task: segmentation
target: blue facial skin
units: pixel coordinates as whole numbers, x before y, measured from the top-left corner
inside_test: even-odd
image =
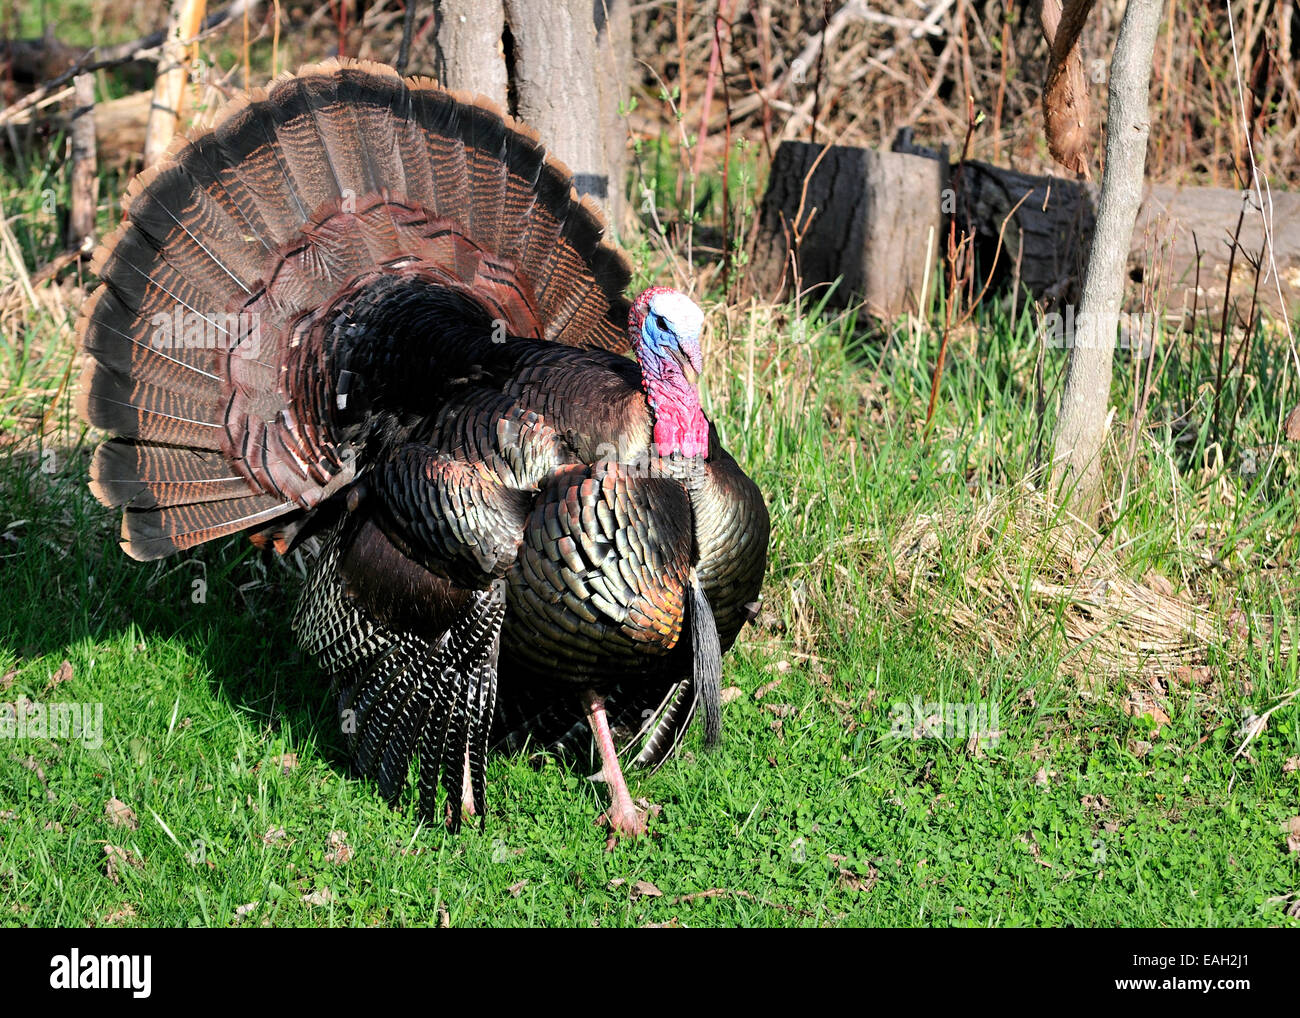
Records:
[[[682,343],[669,320],[651,308],[647,313],[642,329],[642,346],[638,354],[645,374],[663,378],[667,372],[670,364],[676,363],[688,377],[688,381],[694,381],[689,375],[698,375],[698,340]]]

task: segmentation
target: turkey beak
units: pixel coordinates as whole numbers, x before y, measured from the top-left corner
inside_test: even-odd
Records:
[[[697,385],[700,373],[692,362],[688,354],[679,348],[672,348],[670,352],[673,358],[679,366],[687,382],[692,385]]]

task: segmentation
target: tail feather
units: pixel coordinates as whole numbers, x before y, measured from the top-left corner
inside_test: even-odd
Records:
[[[378,64],[368,63],[341,69],[336,78],[336,98],[341,108],[349,112],[357,138],[357,155],[361,164],[358,171],[359,179],[367,183],[369,189],[377,192],[385,188],[394,196],[409,198],[408,181],[403,149],[399,141],[400,124],[393,114],[395,97],[403,90],[402,80],[393,69]],[[327,73],[327,68],[318,68],[316,73]]]
[[[251,212],[261,224],[261,235],[275,248],[291,242],[310,214],[288,169],[278,139],[276,118],[263,89],[257,89],[235,99],[224,108],[210,136],[216,144],[208,149],[216,167],[220,167],[223,183],[232,195],[247,199]]]
[[[124,437],[209,450],[221,449],[224,434],[223,407],[214,399],[201,399],[190,394],[180,393],[113,372],[97,371],[88,379],[83,378],[77,406],[83,417],[95,425]]]
[[[259,245],[231,243],[227,239],[247,231],[245,221],[186,175],[176,175],[171,186],[150,187],[157,175],[152,169],[136,177],[131,183],[125,203],[133,224],[156,248],[161,256],[184,276],[198,279],[202,291],[219,299],[229,297],[232,289],[250,296],[258,282],[264,261]]]
[[[155,383],[177,393],[186,393],[205,398],[213,394],[218,380],[216,359],[210,350],[184,347],[186,321],[180,320],[180,348],[175,343],[177,317],[166,313],[148,330],[126,331],[136,319],[136,313],[124,305],[115,290],[104,287],[93,294],[84,312],[89,325],[83,346],[93,359],[89,365],[91,377],[98,373],[128,373],[141,382]]]
[[[123,546],[132,557],[146,561],[164,557],[175,552],[224,536],[262,525],[293,508],[292,503],[284,503],[265,495],[251,495],[245,497],[159,508],[146,511],[128,510],[123,516],[122,535]]]
[[[428,156],[433,182],[432,195],[435,204],[429,208],[438,216],[451,218],[465,215],[471,208],[464,142],[459,131],[459,105],[454,96],[431,85],[412,89],[412,108],[424,135],[424,145]]]
[[[704,736],[706,745],[715,745],[721,736],[721,646],[712,610],[694,569],[690,573],[691,600],[689,610],[693,665],[692,681],[695,688],[696,703],[704,710]]]
[[[118,439],[102,444],[96,451],[90,471],[92,492],[106,505],[145,509],[235,498],[249,494],[249,484],[245,478],[233,472],[224,457],[211,451],[153,445]]]

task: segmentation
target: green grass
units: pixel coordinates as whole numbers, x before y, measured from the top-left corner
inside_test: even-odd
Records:
[[[1065,645],[1058,626],[1027,628],[1000,658],[953,634],[940,599],[909,614],[889,609],[889,539],[920,512],[969,509],[1024,468],[1033,431],[1008,330],[982,332],[947,375],[937,441],[921,441],[918,418],[934,337],[863,345],[845,321],[815,324],[806,343],[791,343],[777,322],[715,342],[710,407],[766,494],[775,520],[764,627],[751,629],[726,661],[726,683],[745,692],[725,708],[723,747],[704,752],[694,732],[679,757],[632,788],[663,808],[646,839],[605,851],[599,789],[584,780],[587,763],[498,756],[491,764],[487,829],[451,836],[386,806],[369,783],[350,777],[323,677],[297,654],[287,623],[297,575],[233,540],[180,561],[134,564],[115,547],[115,521],[84,489],[87,441],[60,451],[51,474],[28,443],[15,446],[5,461],[0,658],[9,699],[103,703],[103,746],[91,749],[75,739],[0,741],[0,922],[41,925],[357,925],[386,924],[699,925],[1219,925],[1286,924],[1300,876],[1282,827],[1297,810],[1300,773],[1283,769],[1300,745],[1300,709],[1280,709],[1245,757],[1234,758],[1243,711],[1261,711],[1297,684],[1295,657],[1258,648],[1209,664],[1223,689],[1212,699],[1168,693],[1166,725],[1121,713],[1117,697],[1086,692],[1058,666]],[[1001,738],[974,751],[961,738],[891,739],[892,706],[913,701],[997,704]],[[1178,576],[1188,554],[1154,535],[1169,510],[1154,479],[1131,495],[1139,561]],[[1295,593],[1244,574],[1193,580],[1197,595],[1226,600],[1245,591],[1295,628]],[[1294,554],[1294,501],[1262,506],[1274,544],[1250,556]],[[134,810],[139,829],[111,826],[104,811],[113,796]],[[948,593],[962,594],[962,535],[956,532]],[[345,863],[327,860],[331,832],[344,831],[353,854]],[[1238,542],[1249,542],[1250,512],[1222,518]],[[106,872],[106,843],[140,861]],[[757,345],[751,403],[748,366],[750,339]],[[1195,471],[1177,475],[1194,503]],[[72,678],[47,688],[65,658]],[[638,881],[651,882],[663,895],[638,894]],[[195,579],[206,580],[205,601],[195,602]]]

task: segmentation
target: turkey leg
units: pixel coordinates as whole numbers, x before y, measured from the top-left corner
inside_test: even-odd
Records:
[[[619,834],[637,836],[646,832],[645,816],[637,810],[632,801],[629,790],[620,768],[613,738],[602,697],[592,689],[583,690],[582,700],[587,719],[593,732],[602,761],[602,773],[611,793],[612,803],[606,813],[611,829]]]

